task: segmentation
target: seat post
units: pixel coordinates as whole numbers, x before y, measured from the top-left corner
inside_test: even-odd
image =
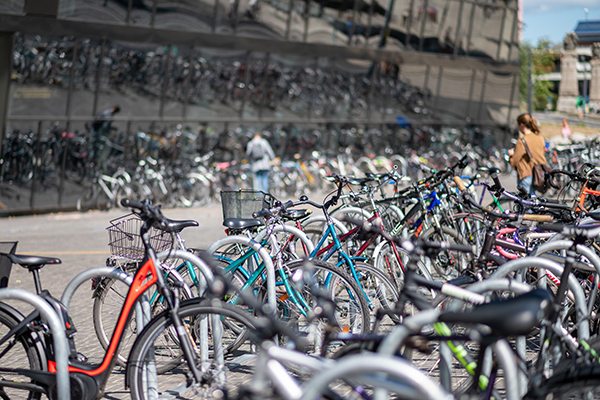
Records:
[[[39,266],[30,266],[32,267],[28,267],[29,271],[32,273],[35,286],[37,294],[40,295],[42,291],[41,280],[40,281],[39,270]]]

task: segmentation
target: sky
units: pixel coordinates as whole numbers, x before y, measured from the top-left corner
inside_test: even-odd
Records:
[[[586,19],[586,14],[585,9],[588,9],[587,16],[587,20],[600,20],[600,0],[522,0],[523,8],[523,17],[524,27],[522,33],[522,40],[534,45],[538,43],[539,39],[543,38],[557,44],[562,42],[567,32],[575,30],[578,22]]]

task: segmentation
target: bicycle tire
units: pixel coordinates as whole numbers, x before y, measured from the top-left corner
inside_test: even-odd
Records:
[[[191,374],[187,366],[188,360],[183,360],[181,352],[171,347],[174,341],[169,337],[167,348],[160,343],[163,336],[170,337],[173,329],[171,319],[167,311],[155,316],[152,320],[139,335],[131,351],[127,367],[127,374],[131,397],[134,400],[147,399],[149,394],[146,382],[146,373],[152,365],[157,365],[157,369],[171,369],[169,374],[160,375],[156,377],[156,389],[160,393],[168,392],[173,398],[177,392],[177,399],[196,398],[202,398],[205,394],[198,393],[203,389],[197,384],[188,384]],[[207,300],[192,299],[181,304],[178,314],[182,320],[195,344],[199,344],[198,329],[198,323],[203,317],[217,316],[220,320],[227,319],[235,319],[237,323],[245,325],[250,329],[254,329],[253,317],[235,307],[215,299]],[[204,383],[210,386],[205,389],[211,393],[217,380],[207,376]],[[216,370],[209,367],[203,370],[209,375]],[[209,337],[209,345],[213,344]]]
[[[455,252],[448,250],[438,251],[436,258],[431,257],[433,268],[442,279],[450,280],[460,274],[466,268],[470,258],[467,254],[459,252]],[[447,242],[459,244],[467,244],[457,231],[443,225],[440,230],[434,227],[421,234],[422,240],[429,240],[437,242]]]
[[[529,390],[523,399],[530,400],[544,400],[559,399],[563,400],[588,399],[596,399],[600,398],[600,365],[589,365],[577,366],[573,363],[570,369],[552,376],[543,382],[539,386]]]
[[[482,216],[477,214],[466,212],[456,213],[449,217],[449,221],[454,230],[465,240],[470,244],[476,246],[478,251],[482,248],[485,237],[486,229],[485,218]]]
[[[9,340],[0,346],[0,382],[0,398],[37,400],[41,398],[41,392],[30,391],[25,397],[22,389],[7,386],[2,382],[9,382],[13,385],[17,383],[30,384],[35,383],[31,378],[19,373],[15,372],[14,369],[32,370],[45,370],[45,366],[42,359],[38,346],[40,339],[35,337],[31,331],[26,330],[26,332],[17,334],[14,338]],[[24,318],[17,312],[10,312],[7,310],[13,308],[1,302],[0,311],[0,339],[4,337],[9,331],[18,325],[20,319]]]
[[[321,287],[326,289],[331,299],[336,304],[335,315],[336,321],[343,330],[352,333],[359,333],[368,332],[370,325],[370,316],[369,307],[366,299],[356,281],[343,270],[324,261],[312,259],[313,277],[317,279],[317,284]],[[293,276],[296,270],[304,268],[305,260],[294,260],[285,264],[285,268],[289,271],[289,276]],[[286,301],[287,303],[278,302],[278,307],[285,306],[290,314],[294,313],[298,316],[297,307]],[[301,290],[308,293],[310,289],[305,287]],[[281,309],[277,310],[281,313]]]
[[[397,287],[400,287],[404,280],[404,269],[410,258],[409,252],[404,249],[400,246],[394,246],[400,258],[399,260],[394,253],[394,249],[391,244],[385,242],[380,248],[372,264],[379,270],[383,272],[390,277]],[[430,272],[427,268],[421,261],[417,261],[418,273],[429,280],[433,279]]]
[[[381,309],[393,309],[398,301],[399,297],[399,289],[384,272],[367,263],[354,261],[354,265],[358,278],[361,287],[367,296],[367,302],[371,311],[371,318],[369,330],[373,332],[377,317],[377,311]],[[381,315],[378,325],[377,333],[381,334],[389,332],[402,320],[391,314]]]

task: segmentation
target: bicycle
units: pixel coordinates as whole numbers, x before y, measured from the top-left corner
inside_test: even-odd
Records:
[[[197,266],[189,261],[172,258],[180,256],[175,250],[187,251],[181,232],[184,228],[199,226],[195,220],[177,220],[165,219],[165,223],[170,228],[167,232],[155,227],[149,228],[150,241],[154,249],[161,254],[167,253],[167,257],[160,257],[160,266],[167,282],[176,281],[182,285],[182,296],[187,299],[202,295],[203,291],[202,275]],[[143,261],[145,250],[139,232],[143,222],[136,214],[128,214],[111,220],[107,229],[109,236],[109,246],[111,253],[111,257],[107,259],[107,266],[118,268],[129,274],[133,274]],[[104,349],[108,348],[115,324],[124,300],[129,289],[129,284],[110,277],[101,277],[94,279],[91,287],[93,300],[93,323],[97,338]],[[135,329],[130,324],[130,328],[123,334],[124,338],[120,348],[117,361],[121,366],[125,367],[128,352],[133,344],[136,334]],[[149,299],[152,309],[155,314],[162,308],[162,299],[156,291]],[[235,350],[241,343],[228,344],[226,352]]]
[[[213,255],[225,274],[235,283],[236,292],[227,298],[231,304],[239,304],[239,293],[250,292],[263,299],[274,308],[282,319],[302,328],[303,334],[309,334],[309,329],[306,324],[306,317],[315,305],[309,292],[304,288],[295,288],[291,283],[291,278],[301,266],[301,261],[293,251],[288,252],[293,242],[302,238],[303,232],[280,223],[280,216],[287,214],[285,205],[276,205],[255,213],[255,219],[225,218],[224,223],[230,233],[243,233],[220,239],[208,248],[207,252]],[[368,329],[368,308],[356,282],[344,272],[323,261],[315,261],[314,274],[321,287],[326,288],[331,298],[337,305],[336,317],[345,330],[362,332]],[[237,209],[247,210],[250,206],[242,202]],[[280,232],[283,236],[281,245],[277,236]],[[224,211],[229,208],[227,199],[224,203]],[[257,235],[253,232],[259,227],[263,228]],[[250,201],[256,203],[251,195]],[[270,249],[271,255],[264,248]],[[306,237],[307,244],[312,245]],[[262,205],[262,200],[257,203]]]
[[[252,326],[253,322],[249,316],[215,298],[180,300],[181,285],[169,285],[157,267],[158,263],[154,250],[149,242],[148,231],[152,225],[159,224],[165,231],[169,229],[159,208],[144,202],[123,200],[123,206],[134,208],[144,222],[139,232],[145,247],[145,256],[134,276],[108,348],[101,363],[97,365],[89,365],[80,357],[72,342],[68,369],[71,377],[72,399],[95,399],[100,397],[114,363],[123,332],[131,318],[135,303],[155,284],[164,300],[165,311],[151,319],[139,335],[130,354],[127,367],[126,384],[130,389],[133,400],[147,397],[149,379],[159,385],[166,379],[163,375],[157,375],[155,371],[171,369],[167,385],[176,385],[175,373],[183,375],[179,382],[184,382],[187,390],[193,385],[195,392],[205,386],[222,386],[225,378],[221,337],[223,319],[230,319],[242,324]],[[28,398],[38,399],[42,393],[51,398],[56,376],[53,348],[48,341],[51,335],[45,328],[36,310],[23,319],[17,313],[18,319],[5,311],[4,303],[0,309],[1,321],[9,330],[0,340],[1,345],[20,343],[25,350],[25,359],[29,364],[28,368],[7,367],[10,363],[2,361],[1,374],[17,373],[26,376],[24,380],[0,380],[0,388],[29,393]],[[74,328],[63,305],[47,292],[42,290],[39,271],[45,264],[56,264],[61,261],[55,258],[17,255],[2,253],[14,263],[28,268],[32,273],[38,294],[54,306],[65,325],[68,335],[72,339]],[[0,353],[0,359],[7,360],[10,347]],[[210,350],[208,338],[213,339]],[[214,362],[209,359],[212,350]]]
[[[105,174],[98,171],[90,186],[77,201],[76,206],[77,210],[83,212],[93,209],[107,210],[120,205],[120,200],[129,197],[133,192],[131,188],[131,177],[127,171],[120,166],[115,173],[111,175]]]

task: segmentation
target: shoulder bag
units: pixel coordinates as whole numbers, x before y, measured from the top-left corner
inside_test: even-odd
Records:
[[[533,180],[532,185],[535,190],[541,193],[545,193],[548,189],[550,185],[549,182],[549,173],[552,169],[546,164],[538,164],[534,162],[533,170],[532,172]],[[523,138],[521,140],[524,146],[527,154],[530,160],[533,161],[533,158],[526,142]]]

